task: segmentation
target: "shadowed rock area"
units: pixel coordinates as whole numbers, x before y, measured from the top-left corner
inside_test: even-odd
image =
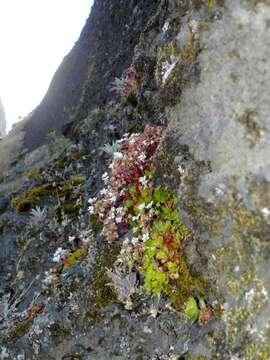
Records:
[[[4,150],[16,142],[17,146],[10,159],[6,155],[0,179],[0,359],[165,360],[270,360],[269,256],[270,204],[270,130],[269,126],[270,38],[270,4],[265,0],[115,1],[96,0],[91,14],[79,40],[57,72],[46,97],[37,109],[0,144],[0,161]],[[45,135],[52,127],[59,130]],[[64,104],[70,109],[68,119]],[[76,94],[71,95],[74,84]]]

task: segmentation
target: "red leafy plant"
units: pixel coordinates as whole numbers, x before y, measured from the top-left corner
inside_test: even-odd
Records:
[[[27,319],[29,318],[33,319],[34,318],[39,314],[43,313],[45,309],[45,304],[41,303],[39,304],[34,305],[29,309],[27,311]]]
[[[113,85],[111,89],[113,91],[117,91],[122,97],[127,98],[133,93],[136,91],[137,87],[136,73],[136,69],[134,64],[131,64],[126,73],[121,79],[119,78],[115,78]]]
[[[103,233],[109,242],[115,240],[126,232],[129,226],[127,214],[128,212],[129,201],[133,201],[129,189],[130,185],[135,183],[137,193],[142,188],[146,173],[151,171],[153,166],[153,158],[161,139],[162,131],[162,127],[156,127],[146,126],[142,133],[129,135],[126,133],[122,139],[118,141],[119,146],[117,151],[113,155],[112,163],[109,166],[110,170],[110,174],[106,173],[102,175],[105,183],[105,188],[101,190],[98,198],[89,199],[90,206],[89,208],[90,214],[96,214],[103,222]]]

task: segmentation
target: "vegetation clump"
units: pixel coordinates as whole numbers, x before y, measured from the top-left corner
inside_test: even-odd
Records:
[[[136,78],[136,69],[134,64],[131,64],[127,71],[123,74],[121,78],[115,78],[111,90],[119,93],[123,99],[124,99],[131,102],[132,103],[137,104],[137,101],[135,93],[137,89],[138,85]]]
[[[159,146],[162,134],[162,129],[158,127],[151,127],[147,126],[142,133],[129,135],[125,134],[123,139],[116,141],[110,152],[113,158],[109,167],[111,172],[103,174],[105,186],[96,198],[89,199],[89,210],[92,219],[95,215],[102,223],[102,233],[109,242],[117,242],[122,247],[112,270],[108,270],[108,275],[118,294],[119,298],[129,309],[132,305],[131,298],[142,283],[147,293],[158,296],[162,293],[168,294],[173,300],[172,291],[178,280],[183,280],[183,284],[188,286],[194,281],[182,256],[184,245],[188,235],[188,229],[182,225],[177,207],[178,199],[175,193],[168,188],[154,187],[153,179],[154,171],[153,160]]]
[[[65,213],[73,213],[73,205],[71,210],[67,205],[66,200],[71,197],[75,190],[75,188],[79,186],[84,182],[85,178],[81,176],[76,176],[69,180],[57,182],[50,182],[37,187],[31,189],[15,197],[11,200],[11,204],[14,209],[19,213],[27,212],[37,205],[38,205],[42,197],[52,197],[60,202],[60,207],[63,206]]]

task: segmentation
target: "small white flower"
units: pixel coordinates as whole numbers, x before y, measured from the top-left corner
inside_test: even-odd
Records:
[[[116,217],[115,220],[117,224],[121,223],[122,221],[122,217]]]
[[[268,297],[268,293],[265,287],[263,286],[261,290],[261,293],[267,298]]]
[[[104,188],[104,190],[103,188],[100,192],[101,195],[106,195],[108,192],[108,190]]]
[[[137,158],[141,161],[144,161],[146,159],[146,155],[143,153]]]
[[[94,208],[95,207],[91,206],[87,208],[89,209],[88,210],[90,214],[94,214]]]
[[[147,233],[145,233],[142,238],[142,239],[144,242],[148,240],[149,240],[149,234]]]
[[[59,247],[55,252],[53,256],[53,261],[55,262],[59,262],[60,260],[61,254],[62,256],[63,251],[62,247]]]
[[[73,241],[74,241],[76,237],[74,236],[69,236],[68,241],[69,243],[73,243]]]
[[[96,197],[92,198],[89,198],[88,202],[89,204],[93,204],[97,199]]]
[[[148,209],[152,208],[153,204],[153,201],[149,203],[144,207],[147,209]]]
[[[251,302],[254,296],[255,296],[255,292],[253,288],[250,289],[250,290],[245,293],[245,299],[249,302]]]
[[[163,26],[162,29],[163,32],[167,32],[169,28],[169,24],[170,26],[169,21],[166,21]]]
[[[118,213],[120,213],[125,209],[123,207],[120,207],[116,209],[117,214]]]
[[[184,167],[180,164],[177,169],[178,169],[179,173],[182,174],[186,171],[185,170]]]
[[[111,212],[115,213],[114,212],[116,211],[115,207],[111,207]]]
[[[145,207],[145,204],[143,203],[139,205],[138,208],[141,212]]]
[[[114,167],[114,163],[111,163],[109,166],[110,169],[113,169]]]
[[[105,173],[103,173],[102,178],[104,181],[104,179],[108,178],[108,174],[106,171]]]
[[[139,219],[139,215],[135,216],[133,216],[132,219],[132,221],[137,221]]]
[[[85,236],[85,237],[82,238],[82,242],[84,246],[88,246],[90,242],[90,239],[89,238]]]
[[[140,183],[144,186],[147,186],[148,180],[146,176],[144,176],[139,179]]]
[[[124,155],[120,152],[116,152],[112,155],[116,158],[121,159],[123,156]]]
[[[135,237],[134,236],[131,240],[131,242],[134,246],[135,245],[138,243],[139,239]]]
[[[270,209],[265,207],[265,209],[264,207],[261,211],[264,217],[269,217],[270,215]]]
[[[134,144],[136,140],[134,139],[130,139],[130,144]]]
[[[114,202],[116,201],[117,197],[118,196],[114,195],[111,197],[111,201]]]

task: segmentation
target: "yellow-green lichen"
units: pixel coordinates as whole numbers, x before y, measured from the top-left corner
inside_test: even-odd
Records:
[[[103,309],[107,306],[117,301],[117,295],[109,284],[110,281],[107,275],[107,272],[103,269],[111,268],[115,260],[115,257],[119,250],[118,247],[108,247],[106,255],[102,256],[95,270],[95,275],[88,292],[87,301],[88,304],[87,309],[82,319],[92,326],[100,322],[102,318],[101,311]]]

